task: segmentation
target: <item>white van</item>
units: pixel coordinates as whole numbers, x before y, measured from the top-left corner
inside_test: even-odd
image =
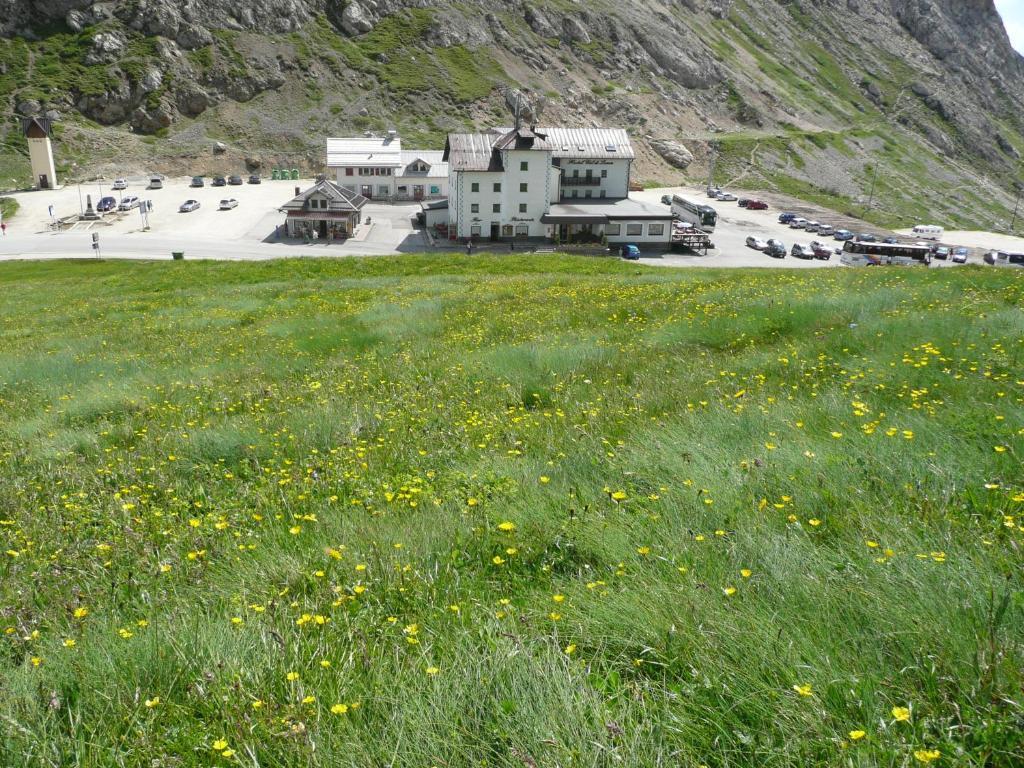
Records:
[[[163,177],[156,175],[151,176],[149,183],[149,189],[153,190],[158,189],[162,189],[163,185]]]
[[[935,240],[941,240],[944,234],[944,230],[942,227],[931,225],[918,225],[913,228],[913,235],[922,239]]]

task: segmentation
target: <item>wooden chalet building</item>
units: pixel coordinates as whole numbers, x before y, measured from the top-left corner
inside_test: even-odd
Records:
[[[368,202],[366,198],[356,192],[343,188],[333,181],[325,179],[297,195],[280,209],[286,216],[286,232],[289,237],[317,239],[344,239],[351,236],[361,221],[362,209]]]

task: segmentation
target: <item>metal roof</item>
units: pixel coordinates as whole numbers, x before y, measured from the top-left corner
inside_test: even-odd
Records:
[[[369,201],[361,195],[343,188],[331,181],[325,179],[299,194],[290,201],[281,206],[280,210],[287,212],[296,212],[305,211],[307,202],[313,195],[318,193],[324,195],[328,200],[328,210],[332,213],[361,210]]]
[[[450,170],[454,172],[463,171],[486,171],[498,172],[502,171],[500,156],[492,150],[496,138],[495,134],[449,134],[446,143],[446,147],[443,154],[443,159],[449,163]]]
[[[629,137],[625,129],[611,128],[590,128],[538,127],[535,132],[545,136],[547,145],[551,147],[554,158],[581,159],[635,159],[635,154]]]
[[[447,178],[449,174],[449,164],[443,160],[444,152],[440,150],[401,150],[401,171],[396,175],[418,178]],[[411,172],[407,168],[417,160],[421,160],[430,166],[426,173]]]
[[[615,200],[601,199],[587,200],[583,199],[551,205],[548,213],[541,218],[543,223],[579,223],[624,220],[671,220],[672,214],[668,208],[627,198]]]
[[[383,167],[401,167],[401,138],[393,135],[384,137],[327,138],[327,167],[359,165],[371,165]]]

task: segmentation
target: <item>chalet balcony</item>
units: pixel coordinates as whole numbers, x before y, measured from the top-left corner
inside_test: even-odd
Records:
[[[599,177],[585,177],[563,177],[561,183],[563,187],[600,187],[602,179]]]

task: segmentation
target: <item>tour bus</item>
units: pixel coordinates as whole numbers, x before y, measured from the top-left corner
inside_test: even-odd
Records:
[[[931,225],[917,225],[912,230],[915,237],[932,240],[941,240],[944,234],[944,230],[942,227]]]
[[[709,234],[714,232],[717,222],[717,213],[713,207],[677,195],[672,197],[672,214],[680,220],[693,224],[695,228]]]
[[[932,256],[931,246],[924,245],[873,243],[847,241],[844,245],[840,263],[846,266],[866,266],[889,265],[909,266],[916,265],[930,265]]]

